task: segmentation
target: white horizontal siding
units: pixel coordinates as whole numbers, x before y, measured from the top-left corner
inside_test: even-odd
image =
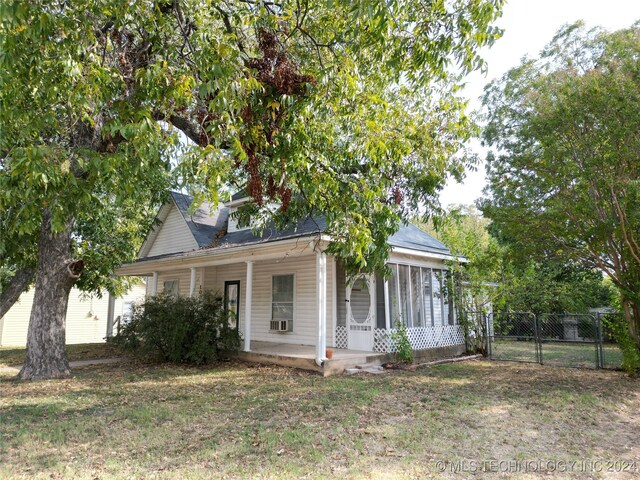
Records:
[[[70,293],[67,311],[66,324],[66,344],[89,343],[96,343],[103,342],[106,335],[108,303],[108,293],[104,292],[102,298],[85,296],[75,287]],[[29,291],[22,294],[17,302],[6,314],[0,323],[0,346],[26,346],[27,334],[34,294],[34,288]],[[145,285],[136,285],[126,295],[116,300],[114,317],[121,316],[123,301],[137,301],[143,299],[145,291]]]
[[[159,230],[151,247],[147,256],[154,256],[173,253],[187,252],[199,248],[187,224],[181,214],[174,205],[171,209],[163,223],[157,227]]]
[[[317,310],[316,301],[316,255],[310,255],[292,259],[261,261],[254,263],[253,274],[252,324],[251,340],[259,341],[312,345],[316,343]],[[284,333],[270,332],[272,275],[293,274],[295,279],[294,286],[294,312],[293,331]],[[240,331],[244,332],[246,287],[246,263],[227,265],[220,267],[206,267],[204,276],[205,280],[204,287],[205,289],[223,294],[225,281],[240,280]],[[327,345],[333,346],[333,300],[333,273],[329,261],[327,263]]]
[[[34,294],[34,289],[32,288],[27,292],[23,293],[18,300],[4,316],[2,323],[2,332],[0,332],[0,340],[1,346],[25,346],[26,342],[27,334]]]

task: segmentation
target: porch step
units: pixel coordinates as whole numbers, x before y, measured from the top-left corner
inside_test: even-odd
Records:
[[[366,371],[372,373],[379,373],[381,368],[380,365],[386,361],[386,354],[367,354],[365,351],[362,356],[356,356],[349,358],[334,359],[326,361],[324,368],[324,375],[332,375],[344,373],[349,373],[353,370],[360,372]]]
[[[239,352],[237,357],[242,360],[259,363],[267,363],[303,369],[317,372],[324,376],[341,374],[347,369],[351,369],[357,366],[359,371],[370,371],[377,374],[380,370],[380,365],[388,360],[388,354],[372,352],[355,352],[338,349],[334,350],[334,358],[325,361],[321,367],[315,363],[315,347],[283,344],[273,344],[252,342],[252,350]]]

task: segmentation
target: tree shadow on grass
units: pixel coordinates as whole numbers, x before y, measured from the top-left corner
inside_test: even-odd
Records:
[[[581,452],[625,453],[624,441],[633,446],[634,420],[623,412],[638,412],[640,383],[616,372],[587,371],[482,361],[431,367],[412,372],[394,372],[383,375],[344,376],[324,378],[285,368],[231,363],[215,369],[162,365],[119,368],[114,366],[86,367],[66,385],[53,382],[36,382],[32,393],[29,384],[17,382],[4,402],[3,416],[9,413],[10,421],[1,427],[6,437],[28,427],[29,435],[11,441],[8,468],[15,472],[31,461],[44,470],[65,465],[79,443],[84,445],[83,455],[100,457],[106,451],[119,451],[114,468],[170,471],[181,468],[186,458],[222,474],[262,474],[276,476],[277,470],[311,474],[329,466],[352,472],[377,470],[381,465],[401,469],[423,465],[436,455],[458,457],[535,455],[577,455]],[[56,448],[24,453],[33,438],[56,444]],[[398,452],[405,460],[393,457]]]

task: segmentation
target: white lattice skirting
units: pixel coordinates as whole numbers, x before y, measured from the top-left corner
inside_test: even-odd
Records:
[[[464,334],[461,325],[446,325],[442,326],[435,326],[408,328],[407,331],[410,342],[414,350],[424,350],[434,348],[452,346],[464,344]],[[391,338],[391,334],[395,329],[388,331],[384,329],[374,329],[374,351],[379,352],[393,352],[395,347]],[[336,326],[336,348],[348,348],[348,342],[346,326],[339,326]]]
[[[336,325],[335,338],[335,347],[341,349],[348,349],[348,339],[346,326],[342,325]]]

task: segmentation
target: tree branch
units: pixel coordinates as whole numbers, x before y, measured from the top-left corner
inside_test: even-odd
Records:
[[[35,272],[34,268],[24,268],[17,271],[11,279],[7,288],[0,293],[0,318],[5,315],[8,311],[18,299],[21,294],[29,287],[32,282]]]

